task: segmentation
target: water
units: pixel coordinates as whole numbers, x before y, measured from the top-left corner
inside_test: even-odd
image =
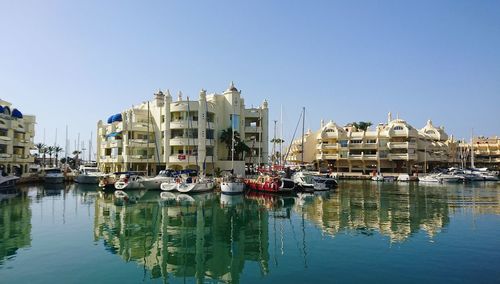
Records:
[[[223,196],[214,193],[192,196],[174,196],[175,200],[160,199],[160,192],[134,191],[126,202],[116,199],[113,195],[100,193],[95,187],[72,185],[52,189],[41,186],[20,187],[20,193],[0,196],[0,283],[133,283],[148,282],[193,283],[197,282],[268,283],[360,282],[413,283],[419,282],[500,283],[500,184],[477,183],[472,185],[424,186],[404,184],[361,182],[341,182],[338,190],[330,193],[283,197],[255,193],[244,196]]]

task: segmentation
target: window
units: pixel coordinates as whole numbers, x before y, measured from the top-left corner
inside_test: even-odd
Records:
[[[206,134],[206,139],[214,139],[214,130],[212,129],[207,129]]]
[[[402,130],[403,130],[403,127],[401,126],[395,126],[394,129],[395,131]]]
[[[341,146],[342,147],[347,147],[348,143],[348,141],[346,140],[340,140],[339,143]]]
[[[355,139],[357,140],[351,140],[350,143],[353,144],[361,144],[362,142],[362,140],[361,140]]]
[[[335,132],[335,129],[328,129],[324,132],[330,133]]]
[[[368,144],[376,144],[376,139],[370,139],[365,142]]]

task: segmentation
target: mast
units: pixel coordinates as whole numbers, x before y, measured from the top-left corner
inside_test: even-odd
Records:
[[[282,158],[283,156],[283,141],[284,143],[283,134],[283,105],[280,105],[280,148],[279,165],[282,166],[283,164]]]
[[[234,131],[235,125],[235,120],[234,107],[234,103],[233,105],[233,110],[231,123],[232,135],[231,152],[231,165],[232,173],[234,173],[234,156],[235,148],[234,150],[235,144],[235,136],[234,138],[235,129]]]
[[[147,160],[146,169],[147,174],[149,177],[149,153],[150,135],[150,105],[148,100],[147,105],[147,137],[146,162]]]
[[[68,161],[68,150],[69,146],[68,133],[68,125],[66,125],[65,142],[65,168],[67,167]]]
[[[262,141],[261,142],[262,134],[261,136],[262,129],[262,105],[259,109],[259,116],[258,139],[259,143],[258,154],[258,168],[260,168],[261,163],[261,159]]]
[[[273,168],[276,163],[276,140],[277,120],[274,120],[274,128],[273,141],[272,139],[273,145],[273,149],[272,167],[273,165]]]
[[[93,161],[92,160],[92,142],[93,132],[91,131],[89,143],[89,162]]]
[[[305,164],[304,163],[304,141],[305,123],[305,107],[303,107],[302,127],[302,131],[301,148],[301,165]]]
[[[475,168],[474,150],[473,137],[473,129],[472,127],[471,134],[471,167],[472,169]]]

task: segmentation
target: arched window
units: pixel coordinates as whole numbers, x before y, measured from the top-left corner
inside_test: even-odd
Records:
[[[403,127],[401,126],[396,126],[395,125],[394,130],[398,131],[399,130],[403,130]]]
[[[435,131],[433,130],[426,130],[425,133],[428,134],[435,134]]]

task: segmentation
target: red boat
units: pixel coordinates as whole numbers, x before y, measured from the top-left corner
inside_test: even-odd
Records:
[[[246,179],[245,184],[252,190],[267,192],[278,193],[290,193],[295,187],[295,183],[290,179],[282,178],[277,175],[272,175],[264,174],[259,176],[255,179]]]

